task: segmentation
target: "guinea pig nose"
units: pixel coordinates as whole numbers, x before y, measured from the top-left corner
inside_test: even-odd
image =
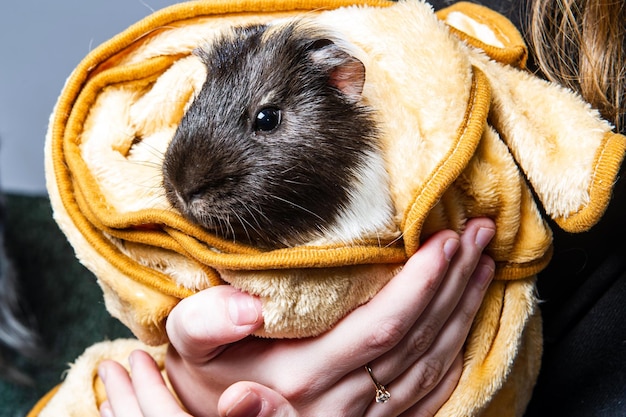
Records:
[[[188,192],[185,199],[188,205],[190,205],[197,201],[202,200],[203,198],[204,193],[200,189],[196,189]]]
[[[174,204],[180,207],[186,207],[188,203],[189,199],[188,196],[185,195],[178,190],[174,190],[174,194],[176,198],[178,204]]]

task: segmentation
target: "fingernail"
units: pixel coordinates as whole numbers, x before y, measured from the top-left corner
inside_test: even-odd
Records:
[[[232,294],[229,300],[229,313],[232,323],[239,326],[257,324],[261,315],[261,308],[262,308],[260,300],[257,298],[241,292]]]
[[[487,228],[481,227],[477,232],[475,240],[476,245],[483,249],[488,245],[493,238],[495,234],[495,230],[491,228]]]
[[[114,417],[110,404],[108,401],[104,401],[100,407],[100,413],[101,417]]]
[[[245,395],[240,398],[237,402],[230,407],[226,413],[226,417],[255,417],[261,412],[263,403],[261,398],[254,392],[249,390]]]
[[[103,383],[106,382],[106,376],[107,372],[106,368],[107,367],[102,364],[100,364],[97,369],[98,374]]]
[[[454,255],[457,251],[459,247],[460,242],[459,239],[455,238],[450,238],[444,243],[443,250],[447,261],[451,261]]]

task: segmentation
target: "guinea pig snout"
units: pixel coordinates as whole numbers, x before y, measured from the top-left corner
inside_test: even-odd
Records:
[[[202,204],[201,198],[201,194],[197,192],[185,193],[178,190],[174,189],[172,193],[175,199],[174,206],[180,208],[184,214],[190,214],[194,212],[194,206],[196,212],[199,208],[198,206]]]
[[[182,190],[174,189],[167,193],[171,204],[187,219],[207,229],[214,229],[216,215],[212,209],[213,207],[210,202],[211,198],[201,191],[195,191],[191,189]]]
[[[179,206],[184,216],[193,221],[205,227],[210,227],[207,223],[207,217],[210,215],[207,211],[207,203],[201,193],[193,193],[188,196],[184,197],[176,191],[176,195],[179,200]]]
[[[178,187],[169,182],[166,185],[166,195],[171,204],[181,212],[186,217],[190,217],[193,221],[198,221],[198,214],[202,211],[202,207],[205,203],[203,201],[203,193],[196,189],[188,187]]]
[[[192,178],[186,178],[181,181],[171,181],[166,182],[166,193],[171,204],[181,210],[185,214],[194,214],[207,206],[215,203],[214,190],[215,186],[202,181],[195,180]]]

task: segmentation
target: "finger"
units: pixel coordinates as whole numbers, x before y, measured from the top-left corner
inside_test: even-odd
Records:
[[[441,289],[431,303],[423,316],[425,318],[437,317],[442,319],[442,324],[446,321],[449,316],[456,307],[458,302],[465,293],[466,287],[470,279],[475,273],[484,249],[491,240],[495,234],[495,226],[491,220],[485,219],[476,219],[470,221],[467,225],[466,229],[461,236],[461,244],[457,252],[452,260],[445,279]]]
[[[462,313],[469,309],[468,316],[480,305],[482,292],[467,291],[467,285],[473,275],[479,272],[477,266],[481,260],[483,250],[495,233],[495,227],[491,221],[486,219],[478,219],[468,223],[466,230],[461,236],[459,249],[453,258],[445,276],[443,283],[423,313],[413,325],[406,337],[387,354],[372,363],[376,368],[380,375],[387,380],[393,380],[406,370],[408,366],[418,360],[431,346],[452,314],[459,307],[460,301],[464,296]],[[482,260],[488,265],[481,265],[479,269],[490,277],[493,273],[493,267],[489,260]],[[464,341],[461,335],[466,333],[469,328],[470,323],[464,322],[468,329],[460,328],[461,332],[455,341],[455,346]],[[397,361],[398,357],[406,358],[402,361]]]
[[[100,406],[100,409],[99,409],[101,417],[115,417],[114,413],[109,401],[105,400]]]
[[[217,354],[224,345],[243,339],[259,328],[263,323],[261,303],[259,299],[242,292],[230,286],[223,285],[209,288],[182,300],[171,312],[166,323],[166,328],[171,344],[179,355],[191,363],[202,363],[208,361]]]
[[[439,336],[427,354],[433,355],[438,349],[443,352],[460,352],[469,334],[470,329],[495,273],[495,263],[489,256],[483,255],[480,259],[479,263],[471,277],[466,290],[457,306],[449,319],[444,326]]]
[[[131,353],[129,360],[131,365],[132,377],[132,384],[137,397],[137,400],[145,417],[158,417],[162,416],[175,417],[190,417],[183,410],[166,385],[159,368],[151,356],[143,351],[138,350]]]
[[[228,388],[221,396],[218,405],[218,412],[220,416],[235,417],[297,417],[299,414],[295,409],[283,396],[267,387],[253,382],[239,382]]]
[[[142,413],[138,404],[130,378],[126,370],[119,363],[107,360],[99,364],[98,369],[98,373],[105,386],[108,401],[102,404],[100,411],[103,417],[115,416],[116,417],[141,417]]]
[[[464,302],[461,317],[473,317],[482,300],[483,290],[466,293],[466,287],[484,248],[495,233],[495,225],[491,220],[483,218],[470,221],[463,235],[459,236],[450,231],[443,231],[428,239],[406,265],[372,301],[353,312],[327,333],[311,342],[315,349],[310,356],[311,369],[305,369],[303,373],[312,377],[309,388],[316,389],[334,385],[349,372],[355,370],[361,378],[364,363],[373,363],[382,381],[393,381],[401,375],[429,350],[462,298]],[[406,406],[413,404],[436,386],[448,369],[465,341],[471,322],[464,321],[460,324],[455,325],[446,335],[447,339],[455,337],[452,344],[445,349],[440,346],[413,373],[413,380],[404,385],[406,393],[396,398]],[[363,397],[360,391],[350,394],[356,398]],[[331,343],[329,348],[320,347],[323,343]],[[319,375],[319,370],[324,370],[324,375]],[[411,332],[411,336],[407,338],[407,331]],[[416,380],[424,382],[415,385]]]
[[[458,248],[461,239],[454,231],[446,230],[434,235],[424,243],[420,249],[377,295],[366,304],[356,309],[341,320],[331,329],[321,336],[301,341],[298,351],[292,354],[298,357],[288,358],[291,352],[287,352],[278,359],[283,362],[298,363],[298,375],[282,375],[275,381],[267,381],[266,385],[278,390],[287,398],[291,400],[298,399],[301,389],[305,387],[311,392],[323,392],[327,387],[336,385],[339,380],[358,369],[363,373],[363,365],[389,351],[402,340],[415,321],[427,307],[443,280],[451,258]],[[271,369],[280,369],[271,366],[279,366],[270,362]],[[363,395],[368,387],[362,387]],[[302,380],[302,375],[306,375],[306,381]],[[263,379],[253,378],[263,383]]]
[[[442,231],[428,239],[416,254],[411,257],[399,273],[371,300],[348,315],[326,334],[314,342],[316,351],[322,362],[315,365],[321,369],[335,369],[336,374],[343,375],[346,370],[354,369],[392,349],[403,337],[428,306],[443,280],[451,257],[457,249],[460,243],[459,236],[451,231]]]
[[[443,362],[439,358],[452,358],[461,351],[465,343],[475,317],[479,309],[488,287],[494,275],[495,268],[494,261],[484,254],[480,259],[479,263],[471,277],[463,296],[431,347],[417,362],[436,364],[431,369],[438,369],[437,363]],[[418,385],[427,388],[438,383],[436,374],[431,377],[418,377]],[[449,363],[444,363],[442,368],[444,372],[448,369]]]
[[[494,261],[487,256],[482,256],[478,266],[472,275],[466,291],[452,314],[427,352],[423,355],[405,372],[397,378],[386,379],[382,372],[380,383],[388,383],[393,389],[399,400],[395,404],[402,404],[404,399],[409,399],[409,404],[414,403],[439,389],[443,378],[448,375],[454,360],[462,350],[473,321],[489,284],[494,274]]]
[[[459,245],[459,236],[450,230],[435,235],[424,244],[418,253],[409,260],[404,268],[368,303],[352,312],[326,333],[316,338],[302,339],[291,342],[298,349],[284,349],[286,342],[277,345],[276,355],[272,353],[272,345],[264,341],[249,340],[241,348],[239,344],[233,344],[220,355],[220,360],[208,362],[205,371],[210,367],[213,374],[226,374],[235,380],[253,380],[277,390],[289,400],[301,403],[300,397],[303,391],[321,393],[358,368],[363,372],[363,365],[390,349],[401,340],[420,314],[426,308],[444,277],[450,259]],[[246,368],[247,376],[243,374],[244,368],[235,365],[236,357],[249,352],[254,345],[260,349],[266,349],[264,354],[258,354],[257,368],[262,363],[260,369]],[[297,364],[298,372],[294,373],[290,367],[284,367],[285,363]],[[180,378],[170,373],[171,381],[178,387]],[[168,357],[167,364],[176,363],[176,358]],[[271,369],[271,374],[262,370]]]
[[[462,363],[462,354],[458,354],[453,365],[438,386],[420,401],[401,414],[401,417],[430,417],[434,416],[450,397],[456,387],[461,375],[463,366]]]

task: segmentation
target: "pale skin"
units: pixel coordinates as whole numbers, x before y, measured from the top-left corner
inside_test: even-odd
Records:
[[[167,389],[152,358],[143,351],[134,351],[130,357],[132,379],[120,364],[109,360],[100,364],[99,372],[104,381],[108,398],[99,411],[103,417],[217,416],[224,417],[369,416],[432,416],[449,397],[458,382],[462,367],[462,348],[473,320],[494,272],[494,261],[482,252],[495,233],[494,222],[481,218],[469,221],[463,235],[444,230],[429,238],[396,276],[369,302],[353,311],[328,332],[315,338],[291,340],[268,340],[248,336],[263,324],[261,301],[227,286],[214,287],[183,300],[172,312],[166,325],[171,344],[166,360],[168,376],[185,407],[185,412]],[[382,405],[374,401],[374,384],[365,369],[364,364],[370,364],[376,379],[390,390],[391,399]]]

